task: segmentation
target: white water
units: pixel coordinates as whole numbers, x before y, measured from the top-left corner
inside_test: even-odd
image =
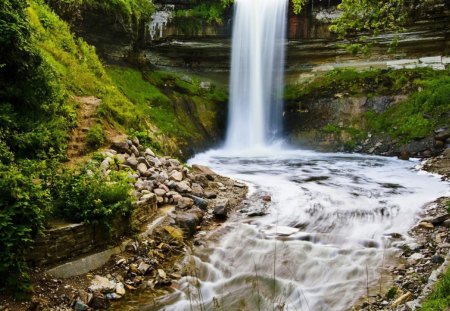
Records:
[[[189,162],[207,165],[218,172],[248,182],[251,192],[245,207],[234,217],[220,233],[216,240],[212,239],[205,248],[196,248],[193,258],[197,271],[197,277],[189,276],[181,279],[176,292],[163,298],[157,310],[275,310],[284,310],[341,311],[346,310],[362,296],[366,295],[366,282],[377,284],[384,256],[392,253],[393,245],[389,237],[389,233],[399,233],[405,236],[403,243],[410,243],[407,232],[417,220],[417,214],[425,204],[442,195],[449,194],[447,183],[442,182],[436,177],[414,170],[416,162],[380,157],[345,154],[325,154],[308,151],[269,149],[262,153],[249,156],[235,153],[231,154],[221,150],[198,155]],[[269,194],[273,201],[266,206],[267,216],[249,217],[252,211],[261,210],[265,203],[261,199],[262,194]],[[140,309],[155,310],[154,304]]]
[[[230,78],[230,94],[229,117],[226,140],[226,148],[237,150],[264,146],[270,143],[279,134],[281,126],[281,116],[282,110],[281,101],[283,81],[286,19],[288,0],[236,0],[235,5],[235,12],[233,28],[231,77]]]

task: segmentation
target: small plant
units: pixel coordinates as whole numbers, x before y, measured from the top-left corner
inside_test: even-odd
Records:
[[[391,287],[386,294],[386,298],[390,300],[394,298],[395,298],[395,295],[396,297],[398,291],[397,287]]]
[[[92,150],[95,150],[102,146],[105,140],[105,136],[102,128],[100,124],[96,124],[90,128],[87,134],[86,139],[86,143],[88,147]]]

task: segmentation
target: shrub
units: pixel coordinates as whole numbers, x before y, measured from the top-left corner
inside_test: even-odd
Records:
[[[16,164],[11,164],[7,166],[0,164],[0,247],[1,251],[0,262],[0,287],[15,291],[16,296],[22,299],[30,287],[24,255],[25,250],[31,245],[35,236],[43,229],[45,218],[49,211],[51,204],[50,192],[45,187],[35,172],[39,171],[39,167],[40,163],[28,161],[21,166],[28,167],[27,171],[20,169]]]
[[[119,215],[127,215],[131,210],[133,200],[131,195],[132,187],[128,173],[113,171],[106,175],[100,170],[98,162],[91,162],[82,172],[72,175],[67,174],[59,181],[54,185],[58,188],[61,187],[61,191],[56,191],[57,200],[59,207],[60,213],[66,218],[73,221],[91,223],[98,223],[103,224],[109,227],[112,219]]]
[[[87,134],[86,139],[86,143],[89,148],[95,150],[102,146],[105,140],[105,136],[102,128],[100,124],[95,124],[94,126],[90,128]]]

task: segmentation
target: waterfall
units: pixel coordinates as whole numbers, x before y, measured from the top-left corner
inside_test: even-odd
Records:
[[[281,132],[283,82],[284,69],[286,20],[288,0],[236,0],[232,40],[232,57],[231,64],[229,116],[225,148],[235,150],[263,147],[269,145]]]

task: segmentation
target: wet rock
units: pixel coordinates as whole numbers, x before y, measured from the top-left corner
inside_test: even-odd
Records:
[[[213,212],[214,216],[219,219],[226,219],[228,216],[228,212],[229,200],[227,199],[223,199],[215,202],[215,204]]]
[[[267,195],[265,195],[261,197],[262,200],[266,202],[270,202],[271,200],[271,196]]]
[[[109,280],[108,278],[97,275],[96,274],[94,278],[91,282],[91,286],[90,284],[89,289],[91,292],[109,292],[114,291],[114,290],[116,286],[115,282]]]
[[[402,160],[409,160],[410,156],[409,152],[405,150],[402,150],[399,155],[398,158]]]
[[[440,225],[445,221],[450,218],[450,214],[447,213],[447,214],[440,215],[428,220],[428,222],[435,226]]]
[[[189,196],[193,201],[196,206],[205,211],[207,210],[209,201],[206,200],[194,195],[189,195]]]
[[[445,260],[442,256],[436,255],[435,255],[431,257],[431,262],[435,264],[442,264]]]
[[[435,137],[434,135],[435,140],[445,141],[446,139],[450,137],[450,129],[445,128],[441,128],[435,131]]]
[[[199,184],[198,183],[194,183],[191,185],[192,193],[192,194],[196,196],[201,197],[204,195],[204,191],[203,187]]]
[[[195,207],[190,210],[185,212],[178,212],[174,217],[177,225],[182,229],[186,229],[185,232],[186,232],[190,235],[191,235],[197,231],[197,226],[201,223],[203,216],[203,212],[199,209]]]
[[[76,301],[73,308],[74,308],[75,311],[83,311],[88,310],[89,306],[82,301],[80,300],[76,300]]]
[[[202,174],[214,176],[217,175],[217,174],[208,167],[203,165],[194,164],[193,166],[192,164],[192,168],[194,172]]]
[[[446,228],[450,228],[450,219],[445,220],[442,224],[442,226]]]
[[[206,191],[204,195],[207,199],[213,199],[217,198],[217,193],[212,191]]]
[[[89,306],[95,310],[103,310],[108,308],[109,306],[109,302],[106,300],[104,295],[100,292],[94,292],[93,297],[89,305]]]

